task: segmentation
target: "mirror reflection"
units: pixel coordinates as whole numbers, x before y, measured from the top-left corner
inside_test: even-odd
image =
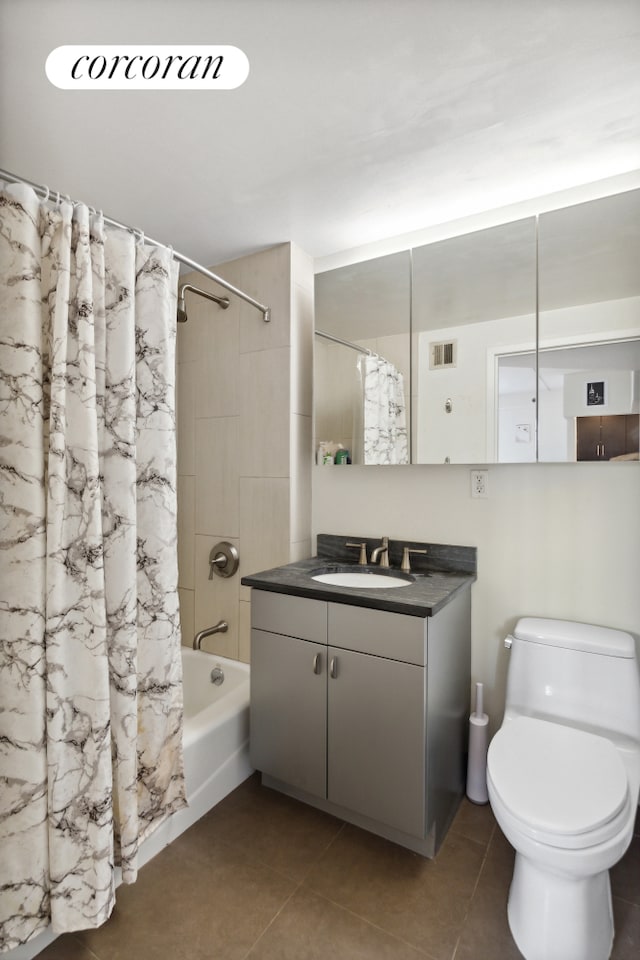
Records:
[[[316,337],[314,347],[315,439],[316,458],[318,463],[405,464],[410,461],[410,253],[402,252],[315,275]]]
[[[484,463],[535,460],[535,362],[531,368],[531,356],[535,357],[536,318],[536,275],[535,271],[536,225],[533,217],[413,249],[412,311],[415,439],[415,463]]]
[[[639,441],[640,301],[640,189],[540,215],[539,222],[539,457],[540,461],[638,460]]]

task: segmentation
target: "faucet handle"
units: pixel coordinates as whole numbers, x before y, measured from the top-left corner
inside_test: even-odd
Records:
[[[358,548],[360,551],[358,563],[360,565],[367,565],[366,542],[359,543],[347,542],[344,546]]]
[[[405,546],[403,549],[403,554],[401,566],[400,568],[402,572],[409,573],[411,572],[411,568],[409,554],[427,554],[427,549],[410,548]]]

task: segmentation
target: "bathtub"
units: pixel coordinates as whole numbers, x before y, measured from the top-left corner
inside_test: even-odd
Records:
[[[165,846],[170,843],[254,772],[249,759],[249,687],[250,667],[246,664],[182,646],[184,698],[184,721],[183,744],[186,787],[188,807],[172,815],[142,844],[139,853],[139,865],[146,863]],[[217,686],[211,680],[211,671],[219,667],[224,675],[224,681]]]
[[[140,847],[137,866],[141,867],[174,840],[254,772],[249,760],[249,665],[182,646],[182,652],[185,709],[183,742],[186,788],[188,806],[166,819]],[[56,938],[49,927],[26,944],[2,955],[7,960],[31,960]],[[211,682],[211,671],[217,666],[224,672],[224,680],[219,686]],[[120,884],[120,870],[116,867],[116,883]]]

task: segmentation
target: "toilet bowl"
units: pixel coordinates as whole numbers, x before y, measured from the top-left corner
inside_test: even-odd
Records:
[[[507,644],[516,654],[509,667],[505,720],[490,744],[487,761],[487,784],[490,802],[498,824],[517,853],[507,907],[509,925],[516,944],[526,960],[608,960],[614,937],[609,870],[623,855],[632,840],[640,780],[640,685],[633,641],[629,635],[602,629],[602,645],[598,645],[592,626],[527,618],[519,622]],[[624,708],[593,706],[596,692],[602,697],[630,696]],[[598,690],[589,688],[600,674]],[[586,631],[589,649],[582,642]]]

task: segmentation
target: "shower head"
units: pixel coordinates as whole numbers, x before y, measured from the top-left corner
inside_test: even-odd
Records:
[[[227,297],[216,296],[190,284],[186,283],[181,286],[178,291],[177,314],[177,322],[182,323],[186,322],[188,318],[187,316],[185,300],[185,291],[190,290],[216,303],[223,309],[227,309],[231,303]]]

